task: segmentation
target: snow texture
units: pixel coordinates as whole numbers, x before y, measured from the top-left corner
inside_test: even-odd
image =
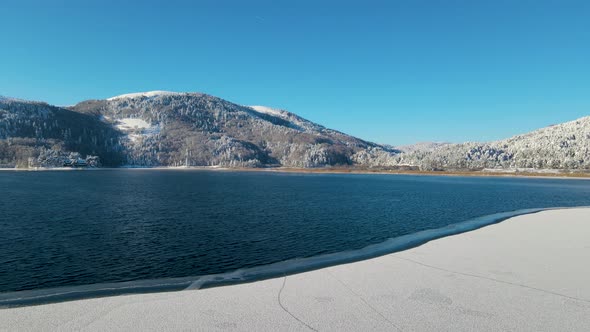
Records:
[[[277,109],[272,108],[264,106],[248,106],[251,108],[260,113],[268,114],[271,115],[278,116],[282,117],[284,111]]]
[[[539,129],[532,132],[493,142],[479,143],[470,142],[459,144],[447,144],[408,151],[399,156],[399,163],[414,165],[426,170],[437,169],[471,169],[475,170],[486,169],[510,169],[514,170],[521,169],[586,170],[590,169],[590,117],[584,117],[576,120]]]
[[[107,100],[111,101],[121,99],[131,99],[141,97],[149,97],[164,96],[177,95],[181,95],[182,93],[167,91],[161,91],[157,90],[159,91],[140,92],[136,93],[132,93],[115,96],[107,99]]]

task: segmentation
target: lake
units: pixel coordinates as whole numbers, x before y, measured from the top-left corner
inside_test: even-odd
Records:
[[[123,292],[139,292],[186,288],[201,276],[230,274],[235,278],[215,277],[220,283],[247,280],[244,276],[258,267],[277,264],[269,276],[275,275],[288,266],[306,267],[307,258],[328,256],[329,260],[309,264],[309,268],[338,263],[338,253],[353,251],[426,230],[435,229],[496,213],[535,208],[590,206],[590,181],[567,179],[502,178],[392,175],[306,174],[267,172],[228,172],[222,171],[122,169],[117,170],[24,172],[0,172],[0,300],[12,300],[18,294],[29,294],[35,298],[44,293],[49,297],[68,289],[82,297],[100,295],[100,285],[109,284],[108,289]],[[252,272],[249,278],[261,278],[267,275]],[[236,270],[243,272],[235,279]]]

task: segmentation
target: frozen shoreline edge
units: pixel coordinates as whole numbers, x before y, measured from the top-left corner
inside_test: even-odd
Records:
[[[371,259],[420,246],[431,241],[468,232],[505,221],[514,217],[552,210],[564,210],[584,208],[590,208],[590,206],[580,206],[578,207],[557,207],[524,209],[515,211],[503,212],[479,217],[449,225],[440,228],[427,230],[394,238],[356,250],[346,251],[304,258],[293,259],[256,267],[241,269],[226,273],[191,277],[158,279],[96,284],[0,293],[0,310],[8,308],[46,304],[87,299],[123,295],[177,291],[208,288],[253,282],[287,276],[338,265],[346,264]]]

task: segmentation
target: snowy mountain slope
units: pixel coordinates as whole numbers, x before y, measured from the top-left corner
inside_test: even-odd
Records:
[[[10,102],[21,103],[35,104],[36,103],[40,104],[44,104],[43,102],[31,101],[16,98],[0,95],[0,102],[6,103]]]
[[[236,167],[288,166],[293,167],[318,167],[339,165],[371,167],[379,160],[389,159],[393,163],[394,150],[329,129],[286,111],[259,106],[251,107],[238,105],[216,97],[199,93],[177,93],[156,91],[123,95],[103,100],[85,101],[71,108],[75,111],[101,117],[128,135],[123,141],[127,151],[127,164],[142,166],[167,166],[182,165],[197,166],[218,165]],[[132,128],[121,124],[132,120],[146,128]],[[147,126],[155,130],[146,132]]]
[[[264,106],[248,106],[258,112],[272,115],[282,117],[284,111],[282,110],[272,108]]]
[[[429,151],[438,149],[450,144],[452,143],[440,142],[420,142],[413,144],[400,146],[396,146],[397,149],[401,151],[406,153],[410,153],[416,151]]]
[[[150,91],[146,92],[132,93],[120,95],[109,98],[107,100],[111,101],[121,99],[130,99],[142,97],[150,97],[176,95],[182,95],[183,93],[174,92],[168,91]]]
[[[539,169],[558,170],[590,170],[590,117],[544,128],[496,142],[451,144],[447,143],[422,143],[399,147],[376,144],[321,126],[287,111],[261,106],[243,106],[212,96],[200,93],[178,93],[164,90],[121,95],[103,100],[87,100],[69,108],[56,107],[40,102],[25,101],[7,97],[0,97],[0,167],[36,165],[47,166],[58,164],[63,156],[72,153],[99,157],[103,165],[114,166],[128,165],[139,166],[198,166],[261,167],[273,166],[306,167],[344,166],[362,168],[417,168],[425,170]]]
[[[418,166],[423,169],[482,169],[486,168],[499,169],[515,169],[519,168],[536,169],[552,169],[585,170],[590,169],[590,117],[585,117],[576,120],[539,129],[532,132],[493,142],[485,143],[474,143],[452,144],[440,146],[434,149],[420,149],[399,155],[399,163],[405,163]]]
[[[120,165],[123,159],[119,139],[121,133],[109,125],[97,120],[95,117],[82,114],[40,102],[25,101],[13,98],[1,98],[0,103],[0,167],[16,167],[41,166],[46,167],[63,166],[63,161],[70,153],[79,154],[85,157],[92,155],[97,155],[105,166],[115,166]]]

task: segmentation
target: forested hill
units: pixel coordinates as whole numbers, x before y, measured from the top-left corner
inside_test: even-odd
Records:
[[[258,106],[250,107],[238,105],[216,97],[199,93],[179,93],[155,91],[151,92],[124,95],[102,100],[85,101],[70,109],[74,111],[96,117],[118,129],[125,135],[121,140],[126,150],[126,164],[140,166],[204,166],[253,167],[276,166],[303,167],[345,166],[373,166],[379,164],[380,159],[393,157],[397,151],[353,137],[308,121],[292,113]]]
[[[462,170],[468,169],[477,170],[488,168],[493,169],[515,169],[519,168],[534,169],[577,170],[590,170],[590,117],[584,117],[576,120],[539,129],[532,132],[493,142],[483,143],[439,144],[434,146],[420,147],[409,149],[407,153],[400,154],[399,163],[417,165],[426,170],[447,170],[451,169]]]
[[[49,167],[62,166],[65,159],[98,155],[103,166],[116,166],[121,165],[124,159],[123,147],[119,142],[122,134],[111,126],[100,121],[96,117],[49,105],[45,103],[26,101],[4,97],[0,97],[0,167],[14,167],[45,166]]]
[[[60,164],[65,154],[72,152],[79,153],[84,157],[88,155],[97,155],[104,166],[199,166],[258,167],[272,166],[311,167],[338,166],[371,167],[394,162],[396,150],[356,138],[311,122],[292,113],[260,106],[241,106],[210,95],[195,93],[176,93],[156,91],[112,97],[106,100],[95,100],[85,101],[67,109],[51,106],[44,103],[30,102],[4,98],[0,106],[0,139],[3,145],[0,151],[0,163],[5,166],[55,166]],[[46,158],[47,153],[52,153],[54,158]]]
[[[156,166],[294,167],[308,168],[336,166],[358,168],[441,170],[476,170],[491,169],[514,170],[521,168],[584,171],[590,170],[590,117],[552,126],[503,140],[485,143],[424,143],[396,148],[392,146],[372,143],[319,125],[286,111],[260,106],[243,106],[206,94],[154,91],[117,96],[103,100],[88,100],[66,109],[42,103],[0,97],[0,167],[49,167],[62,166],[69,160],[81,160],[94,165],[151,167]]]

